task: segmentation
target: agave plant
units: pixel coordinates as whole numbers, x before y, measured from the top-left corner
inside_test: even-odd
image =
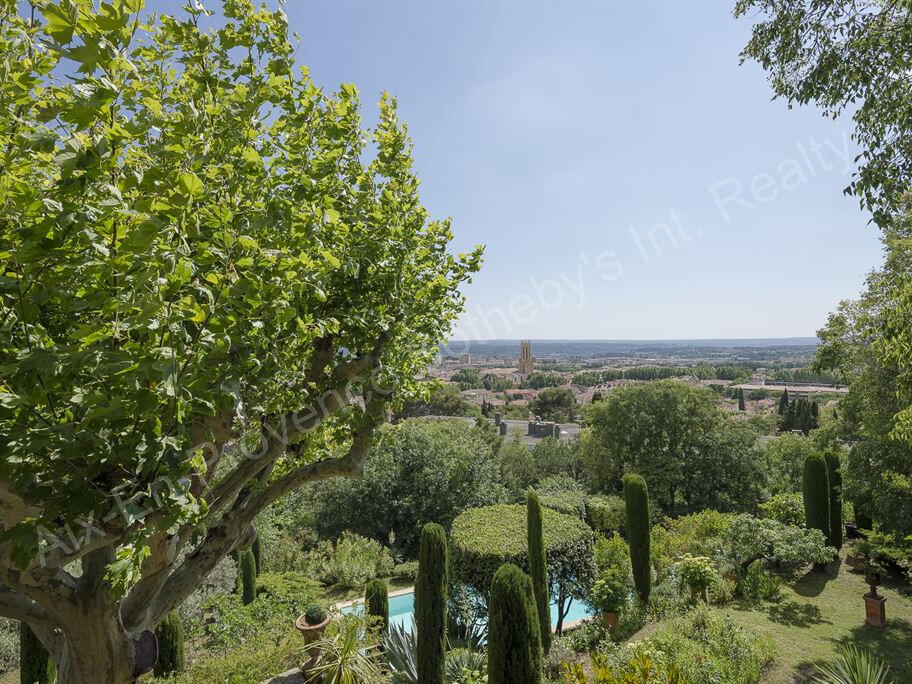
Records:
[[[402,624],[390,624],[388,632],[385,638],[384,649],[394,684],[418,684],[416,636],[414,620],[410,629]]]
[[[463,648],[458,648],[447,653],[445,663],[445,673],[447,684],[467,684],[477,682],[486,681],[487,660],[484,651],[474,651]]]
[[[476,653],[483,652],[487,637],[487,623],[472,619],[461,619],[448,612],[446,640],[447,638],[447,650],[466,649]]]
[[[833,661],[817,668],[818,672],[812,680],[813,684],[893,684],[895,681],[891,675],[889,666],[882,660],[874,657],[866,651],[860,650],[852,645],[844,645],[839,648],[839,653]]]

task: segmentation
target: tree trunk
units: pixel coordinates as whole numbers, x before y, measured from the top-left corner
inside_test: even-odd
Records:
[[[36,634],[50,651],[55,662],[57,671],[57,684],[131,684],[134,680],[134,642],[120,624],[117,604],[107,611],[89,610],[74,610],[67,618],[64,629],[35,627]]]

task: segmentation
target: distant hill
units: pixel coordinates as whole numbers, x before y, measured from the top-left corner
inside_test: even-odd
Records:
[[[717,357],[771,358],[782,355],[809,355],[820,342],[816,337],[783,338],[706,339],[676,340],[532,340],[533,355],[539,358],[565,358],[569,357],[590,358],[617,356],[636,356]],[[483,356],[518,356],[520,340],[452,340],[441,346],[441,352],[450,355],[464,353],[477,354]]]

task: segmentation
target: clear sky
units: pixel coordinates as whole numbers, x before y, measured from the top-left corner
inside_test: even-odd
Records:
[[[879,238],[855,199],[843,196],[856,151],[849,140],[852,122],[826,120],[813,108],[789,110],[784,102],[771,100],[771,90],[757,64],[739,65],[739,52],[748,37],[750,23],[731,18],[732,2],[578,3],[308,2],[290,0],[287,6],[291,27],[303,37],[298,58],[327,89],[351,81],[361,90],[367,122],[374,120],[374,104],[383,89],[395,94],[413,140],[424,203],[435,217],[453,217],[456,249],[486,244],[484,269],[465,290],[468,308],[455,337],[635,339],[804,336],[814,334],[840,299],[857,295],[865,274],[880,262]]]

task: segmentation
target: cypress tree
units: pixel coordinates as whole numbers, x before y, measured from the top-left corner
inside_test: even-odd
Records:
[[[385,582],[378,578],[370,581],[366,584],[365,591],[365,609],[367,614],[380,619],[384,633],[388,630],[389,620],[388,589]]]
[[[635,586],[638,594],[644,603],[648,601],[651,590],[650,541],[650,524],[648,490],[645,480],[637,474],[626,474],[623,481],[626,512],[626,528],[630,549],[631,563]]]
[[[513,564],[505,563],[497,570],[493,578],[489,603],[488,638],[488,684],[540,684],[542,675],[540,629],[531,579]]]
[[[826,456],[826,460],[829,490],[829,531],[827,544],[838,550],[843,546],[843,539],[842,495],[841,494],[842,486],[840,466],[840,460],[838,454],[830,452]]]
[[[787,388],[785,388],[782,393],[780,397],[778,408],[778,415],[784,415],[789,405],[789,399],[788,395]]]
[[[245,605],[252,603],[255,599],[256,595],[256,566],[253,552],[250,550],[240,552],[240,565],[241,587],[242,603]]]
[[[821,531],[826,539],[830,536],[830,496],[826,461],[822,453],[812,453],[805,459],[803,474],[803,496],[806,524],[809,529],[817,529]]]
[[[546,552],[543,536],[542,515],[542,509],[537,493],[531,489],[527,494],[527,520],[528,552],[530,573],[533,591],[537,607],[537,613],[541,634],[541,644],[543,651],[547,654],[551,644],[550,605]]]
[[[428,523],[423,527],[420,540],[418,574],[416,582],[414,599],[415,618],[417,629],[417,668],[418,680],[423,684],[443,684],[444,677],[446,612],[446,599],[448,582],[447,573],[448,564],[446,535],[442,527],[434,523]]]
[[[254,557],[256,574],[259,575],[261,574],[261,547],[259,534],[257,534],[255,538],[251,548]]]
[[[172,673],[177,673],[183,671],[184,665],[184,632],[182,622],[177,612],[172,610],[164,619],[154,631],[158,642],[158,659],[154,667],[154,673],[156,677],[164,677]]]
[[[739,388],[738,407],[739,411],[745,411],[745,403],[744,392],[743,388]]]
[[[20,660],[20,684],[48,684],[52,681],[54,669],[52,661],[47,650],[28,625],[20,621],[19,632]]]

